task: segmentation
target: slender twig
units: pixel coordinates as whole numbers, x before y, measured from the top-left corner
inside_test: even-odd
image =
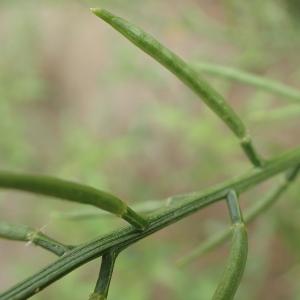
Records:
[[[291,171],[286,174],[281,184],[277,185],[264,197],[258,201],[253,204],[250,208],[245,211],[244,218],[246,223],[250,223],[258,218],[258,217],[275,204],[282,194],[289,188],[299,172],[300,166],[291,169]],[[178,260],[177,264],[180,266],[184,266],[192,262],[200,256],[208,252],[218,246],[222,244],[231,237],[231,230],[232,229],[228,228],[211,236],[198,247],[194,248],[191,252],[187,254],[183,257]]]
[[[121,200],[115,196],[89,186],[48,176],[24,174],[19,174],[1,171],[0,174],[0,188],[13,189],[49,196],[84,204],[89,204],[114,214],[122,218],[127,221],[138,229],[144,229],[147,225],[146,220],[140,215],[136,213]]]
[[[230,67],[222,66],[217,64],[201,62],[191,64],[197,70],[198,70],[202,73],[204,72],[208,74],[214,75],[220,77],[229,79],[246,84],[251,85],[256,88],[260,88],[261,89],[278,95],[283,96],[296,101],[300,101],[300,91],[297,89],[289,86],[268,78],[256,75],[240,70]]]
[[[140,232],[129,226],[79,246],[70,251],[50,265],[0,295],[0,300],[19,300],[28,298],[51,284],[80,266],[88,262],[101,256],[112,249],[116,248],[126,247],[166,227],[203,208],[213,203],[225,198],[229,191],[233,189],[239,194],[296,165],[300,164],[300,148],[296,148],[281,155],[269,161],[262,169],[254,168],[244,175],[230,180],[204,191],[185,195],[177,196],[176,201],[172,201],[171,205],[151,214],[147,218],[149,225],[144,231]]]
[[[24,241],[32,243],[45,249],[59,256],[61,256],[74,247],[65,245],[49,237],[38,230],[36,230],[28,226],[20,224],[13,224],[1,221],[0,222],[0,238],[18,241]]]
[[[253,146],[251,138],[243,122],[236,113],[220,94],[203,79],[199,77],[199,74],[182,59],[170,50],[164,46],[153,37],[138,27],[119,17],[112,14],[106,10],[96,8],[91,10],[95,15],[102,19],[109,24],[134,44],[152,57],[176,76],[180,80],[198,95],[227,125],[238,138],[245,153],[254,166],[262,166],[263,162]]]
[[[89,300],[105,300],[107,297],[110,284],[113,272],[116,259],[119,253],[119,250],[115,249],[114,249],[104,254],[103,253],[100,271],[99,275],[94,291],[90,296]]]

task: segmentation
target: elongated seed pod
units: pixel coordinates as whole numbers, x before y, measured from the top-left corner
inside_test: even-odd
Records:
[[[54,253],[59,256],[61,256],[69,250],[74,247],[64,245],[39,231],[32,228],[28,226],[21,224],[13,224],[1,221],[0,222],[0,238],[18,241],[32,242],[34,244]]]
[[[248,247],[248,241],[247,232],[243,220],[242,212],[241,212],[236,193],[234,190],[230,190],[227,196],[227,204],[229,211],[231,219],[232,224],[232,241],[231,245],[230,254],[225,270],[218,286],[213,297],[213,300],[229,300],[233,299],[236,292],[240,283],[245,267],[247,259]]]
[[[128,207],[125,202],[124,202],[115,196],[92,187],[69,181],[63,180],[48,176],[21,174],[17,174],[9,172],[0,172],[0,188],[20,190],[67,200],[84,204],[89,204],[114,214],[126,220],[138,229],[144,229],[148,222],[141,216]]]
[[[246,264],[247,259],[248,245],[247,232],[245,227],[243,223],[238,223],[233,225],[232,232],[232,240],[230,254],[226,267],[219,284],[217,288],[213,297],[213,300],[229,300],[233,299],[236,292],[240,283]]]
[[[92,12],[97,16],[109,24],[138,47],[156,60],[176,76],[180,80],[200,97],[227,125],[239,139],[242,148],[249,159],[255,166],[261,166],[263,163],[253,147],[251,139],[243,122],[231,107],[226,102],[224,98],[202,78],[200,78],[199,74],[182,59],[170,50],[157,41],[154,37],[150,35],[138,27],[130,23],[124,19],[114,15],[106,10],[97,8],[91,8]]]

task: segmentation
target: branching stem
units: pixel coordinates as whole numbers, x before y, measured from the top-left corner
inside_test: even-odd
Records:
[[[239,194],[264,181],[296,165],[300,164],[300,148],[296,148],[281,155],[271,160],[261,169],[256,168],[244,175],[233,179],[205,191],[185,195],[177,196],[176,201],[172,201],[171,205],[151,214],[147,218],[149,225],[144,231],[140,232],[131,227],[121,229],[77,247],[67,253],[56,261],[29,278],[13,287],[0,295],[0,300],[18,300],[25,299],[30,297],[80,266],[103,255],[112,249],[126,247],[166,227],[203,208],[215,202],[225,198],[229,191],[233,189]]]
[[[244,218],[246,223],[250,223],[257,219],[258,217],[275,204],[282,194],[290,187],[292,182],[296,179],[300,169],[300,165],[291,169],[283,178],[282,183],[273,188],[267,195],[258,201],[253,204],[250,208],[245,211]],[[197,247],[195,248],[189,253],[180,259],[177,263],[180,267],[184,266],[192,262],[199,257],[220,245],[230,238],[232,229],[228,228],[211,236]]]

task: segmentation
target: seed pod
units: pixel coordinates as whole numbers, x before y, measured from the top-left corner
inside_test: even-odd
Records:
[[[48,176],[20,174],[16,174],[8,172],[0,172],[0,188],[15,189],[58,198],[79,203],[92,205],[111,213],[112,213],[126,220],[138,229],[144,229],[147,225],[147,221],[141,216],[128,207],[124,202],[115,196],[103,191],[96,189],[92,187]]]
[[[247,232],[245,226],[243,222],[243,218],[235,191],[232,190],[228,193],[227,198],[227,204],[229,211],[232,223],[232,241],[231,245],[230,254],[226,267],[221,280],[217,288],[213,297],[213,300],[229,300],[233,299],[236,292],[240,283],[245,267],[247,259],[248,247],[248,243]]]
[[[97,16],[109,24],[134,44],[161,64],[192,90],[209,106],[211,110],[217,114],[239,139],[242,148],[249,159],[255,166],[261,166],[263,163],[253,147],[251,139],[243,122],[232,108],[219,93],[202,78],[199,75],[193,68],[177,55],[157,41],[155,38],[138,27],[124,19],[117,16],[104,9],[92,8],[91,11]]]
[[[220,282],[217,288],[213,297],[213,300],[229,300],[233,299],[236,292],[240,283],[246,265],[248,248],[247,233],[246,229],[243,223],[238,223],[233,225],[232,232],[232,242],[231,246],[230,255],[224,272]]]

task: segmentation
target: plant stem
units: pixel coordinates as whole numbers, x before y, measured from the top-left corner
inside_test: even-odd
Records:
[[[300,101],[300,91],[292,87],[283,84],[274,80],[269,79],[261,76],[256,75],[240,70],[233,68],[205,62],[201,62],[199,63],[193,63],[192,65],[195,69],[205,73],[229,79],[246,84],[251,85],[256,88],[260,88],[261,89],[278,95],[283,96],[296,101]]]
[[[182,59],[143,30],[124,19],[114,15],[107,10],[94,8],[96,9],[91,9],[94,14],[109,24],[134,44],[157,61],[176,76],[180,80],[193,91],[219,116],[238,138],[245,153],[254,166],[262,167],[263,163],[260,157],[254,148],[246,127],[243,122],[232,108],[218,92],[203,79],[199,77],[199,74]]]
[[[89,300],[102,299],[106,299],[107,297],[110,284],[116,259],[119,253],[119,251],[117,250],[113,250],[103,254],[102,259],[100,271],[99,275],[94,292],[91,296]]]
[[[61,256],[74,247],[65,245],[30,227],[25,225],[18,224],[13,224],[0,221],[0,237],[6,239],[20,241],[25,241],[30,242],[47,250],[59,256]]]
[[[79,246],[64,255],[64,256],[24,281],[16,285],[0,295],[0,300],[18,300],[25,299],[30,297],[80,266],[88,262],[101,256],[112,249],[126,247],[166,227],[203,208],[215,202],[225,198],[229,191],[233,189],[239,194],[264,181],[296,165],[300,164],[300,148],[296,148],[285,153],[271,160],[261,169],[255,168],[243,176],[237,177],[205,191],[185,195],[177,196],[175,201],[171,205],[151,214],[147,218],[149,225],[144,231],[139,232],[128,226],[104,236]]]
[[[245,211],[244,218],[246,223],[250,223],[255,220],[263,213],[275,204],[282,194],[289,188],[299,172],[300,166],[291,169],[291,172],[285,175],[282,183],[273,188],[267,195],[258,201],[253,204],[250,208]],[[177,262],[178,266],[182,267],[192,262],[199,257],[204,254],[224,243],[231,235],[231,230],[232,229],[228,228],[211,236],[204,242],[182,258]]]

